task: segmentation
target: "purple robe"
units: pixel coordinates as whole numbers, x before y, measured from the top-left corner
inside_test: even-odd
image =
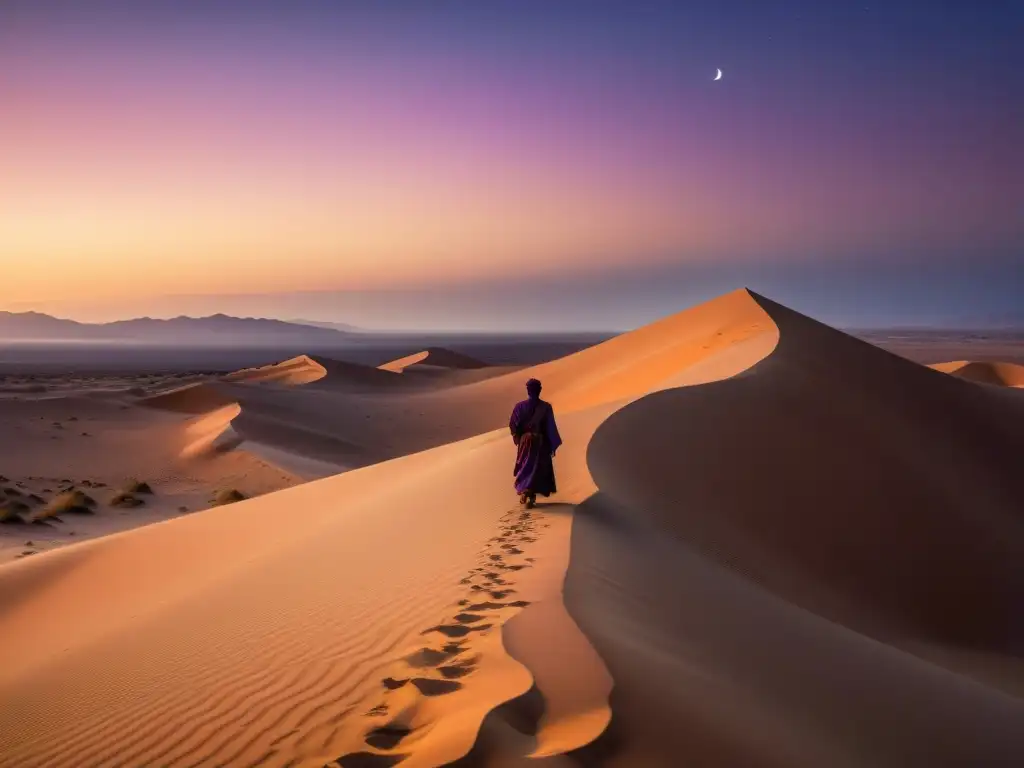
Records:
[[[562,443],[554,418],[553,410],[550,404],[537,398],[531,398],[517,404],[513,410],[509,424],[511,433],[518,450],[514,470],[516,493],[530,493],[547,496],[556,491],[556,487],[552,457],[554,453]]]

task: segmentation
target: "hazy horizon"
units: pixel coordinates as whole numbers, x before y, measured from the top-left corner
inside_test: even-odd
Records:
[[[488,283],[438,288],[365,291],[319,291],[287,293],[145,297],[97,306],[88,302],[25,302],[1,307],[14,312],[35,311],[81,322],[99,323],[138,318],[206,317],[214,314],[347,324],[367,331],[449,333],[495,332],[566,333],[613,332],[633,329],[733,290],[747,288],[829,324],[847,328],[963,328],[1002,325],[1024,329],[1024,313],[1020,309],[1016,268],[995,271],[949,266],[941,279],[923,279],[916,268],[893,270],[882,276],[857,270],[746,271],[739,274],[666,269],[550,280],[537,287],[522,283]]]

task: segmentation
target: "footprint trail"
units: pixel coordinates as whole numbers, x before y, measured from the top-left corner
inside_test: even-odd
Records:
[[[450,616],[421,632],[425,645],[395,662],[382,679],[378,696],[360,708],[367,723],[362,729],[364,745],[357,751],[349,752],[326,764],[324,768],[397,765],[410,755],[402,746],[432,724],[415,717],[421,710],[418,700],[446,696],[462,689],[465,679],[477,672],[479,658],[473,648],[474,639],[500,630],[501,626],[529,604],[526,600],[509,599],[515,594],[516,575],[533,565],[535,558],[524,558],[524,547],[536,541],[539,534],[540,516],[538,512],[516,508],[502,516],[500,533],[489,541],[479,554],[477,564],[458,582],[466,587],[466,597],[457,601]]]

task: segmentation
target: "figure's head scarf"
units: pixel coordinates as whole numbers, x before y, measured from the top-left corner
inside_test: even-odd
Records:
[[[526,382],[526,389],[529,396],[536,397],[540,394],[542,387],[541,382],[534,378],[532,378]]]

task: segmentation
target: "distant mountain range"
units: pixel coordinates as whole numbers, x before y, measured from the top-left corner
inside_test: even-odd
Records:
[[[285,344],[303,344],[325,346],[346,344],[350,335],[345,326],[291,322],[272,319],[234,317],[221,314],[198,318],[182,316],[170,319],[142,318],[98,324],[82,323],[35,312],[13,313],[0,311],[0,341],[91,342],[125,342],[190,346],[267,346]]]
[[[366,333],[365,329],[348,324],[331,322],[299,319],[291,319],[286,322],[294,324],[327,329],[339,331],[345,333]]]

